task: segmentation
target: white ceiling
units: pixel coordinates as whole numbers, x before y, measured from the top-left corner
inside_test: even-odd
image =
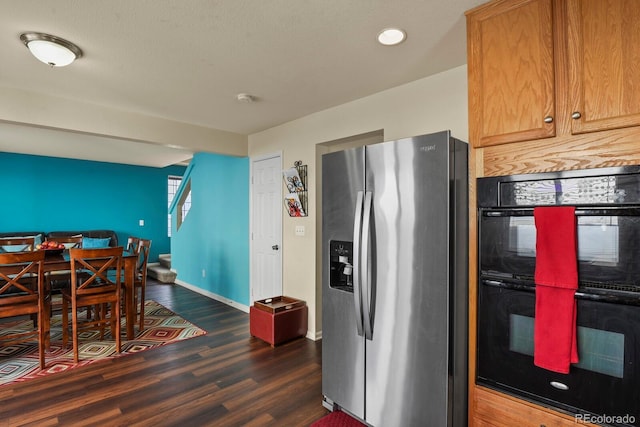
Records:
[[[335,106],[459,66],[466,63],[466,36],[464,12],[486,0],[91,0],[0,0],[0,87],[99,105],[112,109],[247,135]],[[94,153],[94,147],[104,146],[107,139],[103,138],[96,144],[92,135],[56,131],[4,122],[0,124],[0,150],[33,154],[64,156],[79,149],[84,158],[118,162],[119,148]],[[26,31],[46,32],[72,41],[83,50],[84,56],[68,67],[52,69],[33,58],[18,38]],[[146,164],[135,160],[140,155],[156,166],[181,161],[190,156],[189,149],[172,149],[157,144],[108,139],[116,147],[140,145],[126,154],[129,163]],[[375,37],[380,30],[392,26],[403,28],[408,34],[407,40],[399,46],[387,47],[377,44]],[[237,93],[248,93],[258,98],[252,105],[236,101]],[[44,144],[45,138],[56,143]]]

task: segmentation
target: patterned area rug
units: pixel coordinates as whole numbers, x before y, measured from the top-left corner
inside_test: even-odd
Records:
[[[80,335],[79,355],[80,359],[78,364],[74,363],[70,336],[70,342],[66,349],[62,347],[61,314],[53,314],[51,321],[51,349],[45,354],[46,362],[46,367],[43,371],[39,369],[37,341],[10,346],[0,347],[0,386],[8,383],[19,382],[64,371],[110,358],[119,357],[190,338],[206,334],[206,331],[194,325],[155,301],[147,300],[145,304],[145,327],[142,332],[138,332],[135,338],[129,341],[123,338],[121,344],[121,353],[115,353],[115,341],[111,338],[110,333],[106,331],[104,340],[99,341],[99,332],[89,331]],[[24,320],[10,323],[3,323],[0,333],[10,327],[14,329],[21,329],[30,328],[32,324],[30,320]],[[127,334],[123,324],[122,333]]]

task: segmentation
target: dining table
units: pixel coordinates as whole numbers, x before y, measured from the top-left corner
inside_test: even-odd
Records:
[[[137,309],[134,296],[135,289],[134,284],[137,264],[139,256],[136,252],[124,250],[122,257],[122,265],[123,277],[121,279],[122,289],[124,289],[125,301],[126,335],[128,340],[134,339],[134,326],[136,322],[136,313]],[[61,271],[68,271],[72,268],[68,249],[64,251],[46,254],[43,265],[43,273]]]

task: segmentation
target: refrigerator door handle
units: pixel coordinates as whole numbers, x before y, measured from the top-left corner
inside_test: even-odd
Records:
[[[370,263],[369,246],[370,227],[372,200],[372,192],[368,191],[365,193],[362,232],[362,238],[361,265],[362,269],[361,274],[362,301],[364,325],[365,338],[371,340],[372,336],[371,305],[371,285],[369,270]]]
[[[361,292],[361,274],[360,270],[361,264],[360,260],[362,215],[364,194],[362,191],[358,191],[357,195],[355,215],[354,214],[353,255],[353,281],[356,322],[357,332],[359,336],[363,336],[363,316],[361,304],[362,299]]]

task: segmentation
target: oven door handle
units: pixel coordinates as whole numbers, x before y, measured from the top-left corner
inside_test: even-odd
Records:
[[[608,206],[604,207],[600,207],[578,208],[574,211],[576,216],[640,216],[640,207],[636,206]],[[503,208],[501,209],[481,209],[481,215],[484,217],[508,217],[529,216],[533,216],[534,208]]]
[[[576,299],[627,305],[640,306],[640,294],[636,294],[628,292],[616,291],[610,291],[605,294],[576,291],[575,296]],[[488,286],[506,289],[523,291],[531,293],[535,293],[536,284],[528,283],[518,283],[492,279],[481,279],[481,284]]]
[[[506,289],[526,291],[527,292],[535,293],[535,284],[523,283],[518,283],[499,280],[489,279],[481,279],[481,283],[484,285]]]

